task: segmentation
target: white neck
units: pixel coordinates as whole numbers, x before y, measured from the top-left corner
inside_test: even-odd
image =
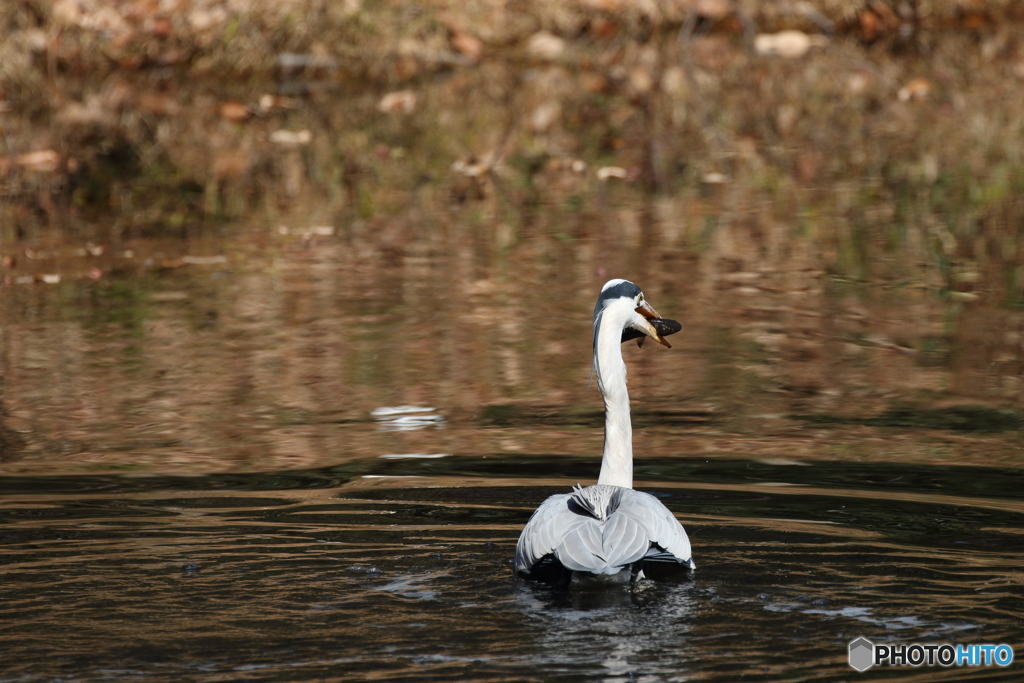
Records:
[[[612,301],[605,307],[596,337],[594,363],[605,406],[605,431],[604,450],[598,484],[632,488],[632,434],[629,399],[626,383],[626,366],[621,353],[621,335],[626,321],[634,314],[633,307],[627,301]]]

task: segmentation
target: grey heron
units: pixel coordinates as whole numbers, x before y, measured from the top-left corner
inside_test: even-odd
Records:
[[[679,323],[661,318],[635,283],[615,278],[604,285],[596,303],[593,319],[593,365],[605,406],[605,432],[603,456],[597,485],[585,487],[575,486],[573,492],[553,495],[543,502],[528,521],[518,541],[515,558],[516,573],[527,578],[557,577],[575,582],[588,581],[623,583],[642,578],[645,567],[651,572],[660,567],[688,571],[693,569],[690,542],[682,525],[655,496],[632,489],[633,452],[629,399],[626,382],[626,366],[620,349],[621,343],[635,338],[640,346],[647,336],[670,348],[664,337],[682,329]]]

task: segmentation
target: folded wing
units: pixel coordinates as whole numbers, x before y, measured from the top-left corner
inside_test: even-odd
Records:
[[[572,502],[572,494],[558,494],[547,499],[533,515],[522,532],[517,547],[515,565],[517,571],[526,575],[545,558],[552,555],[565,569],[601,574],[615,574],[623,568],[643,559],[675,562],[692,566],[689,541],[683,528],[668,509],[652,495],[626,488],[622,493],[616,509],[604,519],[597,518]]]
[[[646,559],[651,560],[673,561],[693,567],[691,546],[687,535],[682,525],[668,509],[653,495],[631,489],[628,494],[623,496],[618,511],[635,520],[647,531],[651,546],[646,555]]]

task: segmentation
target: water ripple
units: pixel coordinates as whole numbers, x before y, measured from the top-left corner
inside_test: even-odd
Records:
[[[540,499],[569,485],[549,475],[530,480],[489,475],[467,478],[465,470],[487,471],[493,461],[452,458],[373,461],[408,479],[371,479],[320,472],[149,481],[144,488],[131,478],[112,478],[60,488],[59,481],[32,480],[24,488],[0,481],[0,631],[6,648],[0,682],[75,679],[220,682],[242,675],[254,681],[401,679],[411,681],[462,678],[477,680],[708,680],[849,679],[845,644],[859,635],[883,642],[1020,642],[1024,589],[1023,511],[999,489],[988,498],[974,486],[858,495],[856,486],[824,468],[819,482],[802,477],[800,487],[761,486],[758,480],[726,481],[726,464],[700,481],[647,483],[687,525],[701,567],[691,582],[641,584],[634,589],[575,594],[512,579],[510,561],[518,531]],[[929,670],[929,680],[961,680],[972,671]],[[787,481],[770,468],[759,481]]]

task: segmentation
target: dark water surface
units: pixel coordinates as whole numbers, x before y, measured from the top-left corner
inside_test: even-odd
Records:
[[[847,642],[861,635],[880,643],[939,642],[1020,644],[1024,633],[1024,475],[1016,469],[678,459],[645,460],[638,469],[638,488],[655,492],[684,523],[692,539],[698,569],[693,580],[597,593],[566,593],[512,579],[510,563],[516,536],[536,504],[597,464],[592,460],[526,456],[537,478],[511,475],[521,462],[452,456],[428,458],[409,456],[352,462],[335,468],[265,475],[28,477],[0,479],[0,631],[5,646],[0,681],[99,680],[121,681],[466,680],[850,680],[855,674],[845,663]],[[1020,680],[1018,663],[1007,669],[873,669],[856,680],[895,676],[920,680]]]

